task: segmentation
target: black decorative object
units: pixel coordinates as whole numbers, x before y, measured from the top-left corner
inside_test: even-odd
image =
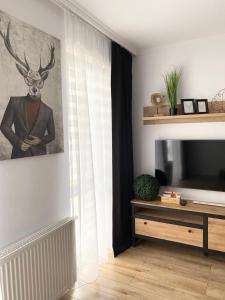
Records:
[[[140,175],[142,176],[138,176],[134,181],[134,192],[135,198],[143,200],[155,200],[158,194],[160,185],[159,184],[158,180],[154,177],[150,175]]]
[[[194,99],[181,99],[182,114],[186,115],[195,114],[196,110],[195,109],[195,104]]]
[[[187,204],[187,200],[181,199],[180,202],[181,207],[182,206],[186,206]]]
[[[195,100],[196,102],[196,113],[201,114],[207,114],[209,112],[208,105],[208,100],[206,99],[199,99]]]
[[[177,108],[175,107],[171,108],[170,109],[170,115],[173,116],[173,115],[177,115]]]

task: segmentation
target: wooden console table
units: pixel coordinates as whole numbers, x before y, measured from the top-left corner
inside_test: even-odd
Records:
[[[190,202],[185,206],[181,206],[173,204],[167,204],[163,203],[159,200],[150,201],[136,200],[135,199],[131,201],[132,209],[132,226],[133,246],[138,239],[158,239],[191,246],[202,248],[206,256],[210,250],[214,251],[225,252],[225,208],[216,206],[196,204]]]

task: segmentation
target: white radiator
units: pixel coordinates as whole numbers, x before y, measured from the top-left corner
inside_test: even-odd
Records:
[[[36,233],[0,251],[0,300],[52,300],[59,299],[68,289],[72,287],[75,281],[76,277],[74,242],[74,219],[65,219],[57,224],[43,229]]]

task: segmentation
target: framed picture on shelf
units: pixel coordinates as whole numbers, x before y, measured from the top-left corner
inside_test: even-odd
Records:
[[[196,102],[196,113],[201,114],[207,114],[209,112],[208,105],[208,100],[206,99],[197,99]]]
[[[195,106],[194,99],[181,99],[181,102],[182,114],[186,115],[191,114],[195,114]]]

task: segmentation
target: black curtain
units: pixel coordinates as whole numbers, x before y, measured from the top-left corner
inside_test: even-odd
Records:
[[[112,55],[111,78],[112,110],[112,140],[113,170],[113,245],[114,255],[116,256],[127,249],[131,244],[131,235],[132,231],[131,220],[131,210],[130,201],[133,195],[133,155],[132,132],[132,55],[126,50],[116,43],[112,41]]]

